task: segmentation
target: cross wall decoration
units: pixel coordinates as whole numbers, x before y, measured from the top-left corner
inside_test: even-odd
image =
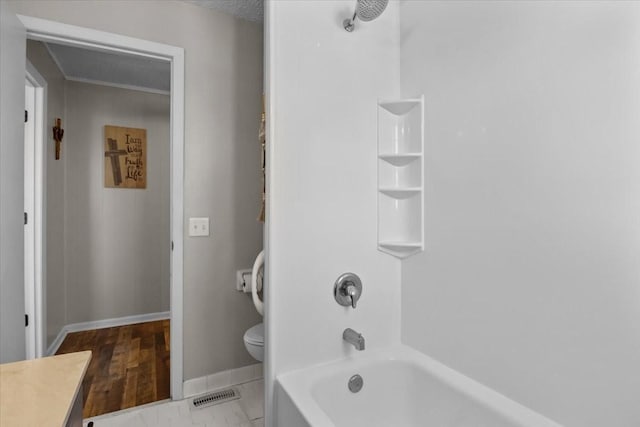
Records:
[[[104,170],[105,188],[126,188],[141,189],[146,188],[147,162],[146,156],[147,146],[146,129],[130,128],[106,125],[104,129],[105,147],[104,157],[105,161]]]

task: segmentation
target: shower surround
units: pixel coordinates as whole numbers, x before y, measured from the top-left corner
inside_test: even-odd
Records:
[[[640,410],[632,397],[640,387],[640,377],[636,375],[640,352],[637,342],[640,307],[638,284],[640,169],[637,164],[640,108],[640,4],[635,2],[437,1],[391,1],[381,16],[346,33],[341,22],[353,15],[353,1],[266,2],[266,73],[269,152],[267,234],[267,390],[268,426],[275,426],[275,379],[296,370],[353,358],[356,351],[341,340],[342,330],[352,328],[367,338],[367,354],[402,342],[516,401],[564,425],[631,427],[640,423]],[[402,261],[377,250],[377,167],[376,110],[378,100],[420,96],[424,93],[424,251]],[[336,305],[331,291],[334,279],[347,270],[362,278],[364,292],[355,310]]]

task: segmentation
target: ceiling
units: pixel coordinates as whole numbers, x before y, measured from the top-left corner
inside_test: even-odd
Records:
[[[185,1],[205,7],[215,9],[242,19],[255,22],[263,22],[263,0],[183,0]]]
[[[123,54],[118,54],[56,44],[46,43],[47,48],[66,79],[96,83],[168,94],[170,90],[171,67],[168,61]]]

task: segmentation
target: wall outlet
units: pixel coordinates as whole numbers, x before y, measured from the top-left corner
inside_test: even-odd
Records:
[[[209,217],[205,217],[201,218],[189,218],[189,236],[196,237],[209,236]]]

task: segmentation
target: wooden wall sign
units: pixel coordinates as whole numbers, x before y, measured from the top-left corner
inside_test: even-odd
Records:
[[[105,188],[146,188],[146,177],[147,173],[146,160],[146,129],[141,129],[121,127],[106,125],[104,129],[105,141],[105,165],[104,169],[105,177]]]

